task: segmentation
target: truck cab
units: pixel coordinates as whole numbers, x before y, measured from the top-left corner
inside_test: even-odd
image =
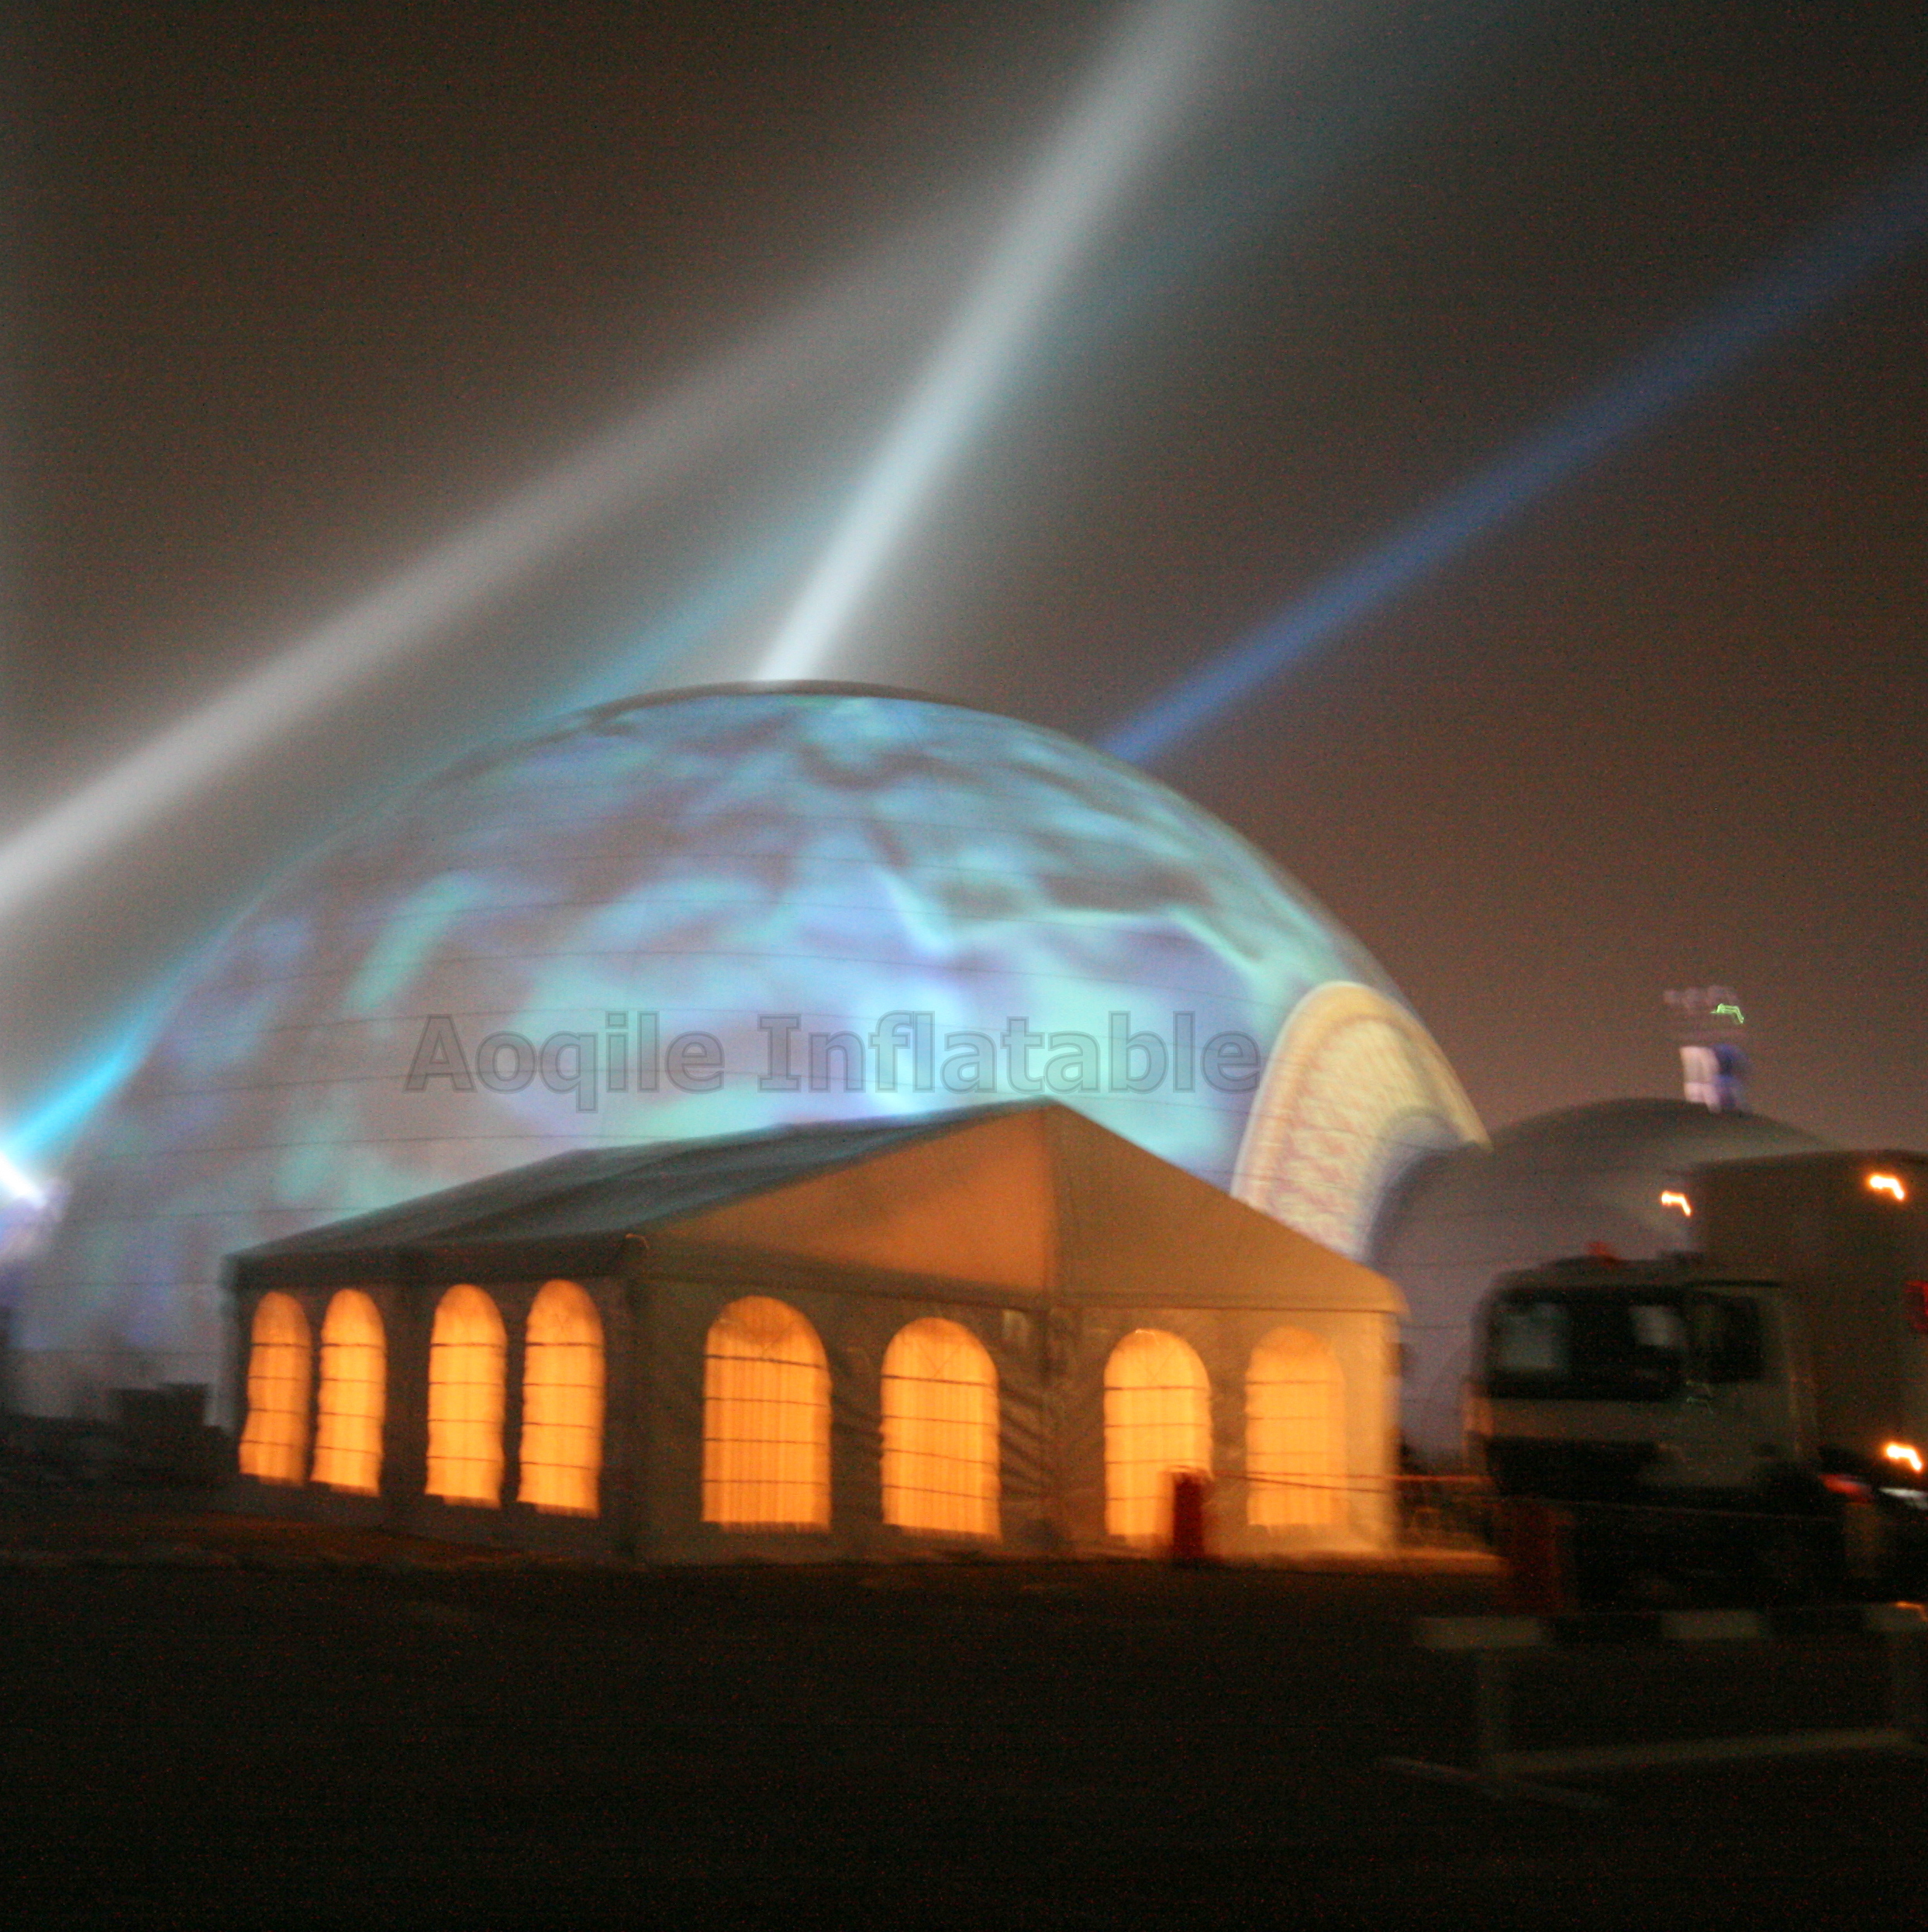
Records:
[[[1575,1502],[1696,1502],[1705,1507],[1757,1506],[1765,1494],[1782,1495],[1812,1452],[1793,1311],[1782,1289],[1770,1281],[1734,1278],[1685,1258],[1630,1264],[1592,1256],[1502,1277],[1481,1307],[1475,1327],[1476,1375],[1468,1420],[1475,1450],[1499,1491]]]
[[[1633,1588],[1799,1599],[1871,1579],[1883,1555],[1868,1508],[1853,1513],[1816,1460],[1806,1341],[1797,1302],[1778,1282],[1709,1267],[1698,1256],[1625,1264],[1591,1256],[1502,1277],[1475,1319],[1475,1379],[1468,1394],[1470,1444],[1500,1496],[1537,1498],[1561,1506],[1568,1524],[1573,1585],[1583,1602],[1612,1603]]]
[[[1576,1564],[1602,1589],[1635,1571],[1735,1575],[1737,1566],[1780,1595],[1837,1584],[1919,1585],[1928,1569],[1928,1157],[1886,1151],[1781,1155],[1701,1168],[1673,1195],[1706,1244],[1705,1253],[1623,1262],[1603,1251],[1501,1276],[1475,1316],[1468,1414],[1469,1448],[1500,1493],[1567,1506],[1573,1523]]]

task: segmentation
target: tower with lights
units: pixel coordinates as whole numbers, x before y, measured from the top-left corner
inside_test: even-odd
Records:
[[[1716,1113],[1746,1112],[1745,1084],[1749,1066],[1744,1040],[1745,1016],[1733,989],[1723,985],[1668,990],[1664,995],[1681,1056],[1685,1099]]]

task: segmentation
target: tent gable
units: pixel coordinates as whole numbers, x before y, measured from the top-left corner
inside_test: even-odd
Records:
[[[1039,1118],[1054,1145],[1053,1168],[1058,1178],[1062,1289],[1073,1299],[1158,1302],[1199,1296],[1261,1306],[1282,1300],[1305,1307],[1404,1314],[1403,1302],[1394,1285],[1378,1274],[1067,1109],[1052,1108]]]
[[[676,1220],[663,1230],[682,1243],[792,1255],[811,1260],[1035,1291],[1053,1285],[1057,1272],[1054,1189],[1043,1113],[1028,1109],[961,1125],[953,1131],[882,1151],[858,1164],[801,1179]]]

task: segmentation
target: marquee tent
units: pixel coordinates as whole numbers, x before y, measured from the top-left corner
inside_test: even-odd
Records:
[[[1029,1102],[891,1122],[809,1126],[676,1145],[578,1151],[246,1251],[229,1261],[237,1375],[247,1396],[240,1481],[259,1506],[432,1535],[656,1561],[1155,1549],[1167,1534],[1173,1471],[1211,1475],[1216,1543],[1227,1553],[1377,1546],[1389,1535],[1400,1299],[1390,1282],[1058,1105]]]

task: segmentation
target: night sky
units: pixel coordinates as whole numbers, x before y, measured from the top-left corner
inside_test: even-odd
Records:
[[[235,772],[150,823],[0,930],[0,1105],[28,1109],[285,864],[353,815],[486,736],[622,690],[746,676],[1026,176],[1116,26],[1116,9],[1051,4],[396,5],[57,5],[10,10],[4,26],[5,567],[0,788],[13,830],[659,393],[854,271],[864,288],[848,334],[670,489],[613,517],[339,704],[295,716]],[[1096,740],[1350,561],[1928,147],[1928,19],[1918,4],[1333,5],[1235,14],[1205,108],[1132,185],[848,634],[828,674],[921,688]],[[1155,768],[1276,857],[1371,948],[1436,1034],[1489,1126],[1550,1107],[1678,1088],[1662,989],[1720,981],[1747,1009],[1758,1108],[1853,1144],[1928,1146],[1928,247],[1888,260],[1808,323],[1237,706]]]

